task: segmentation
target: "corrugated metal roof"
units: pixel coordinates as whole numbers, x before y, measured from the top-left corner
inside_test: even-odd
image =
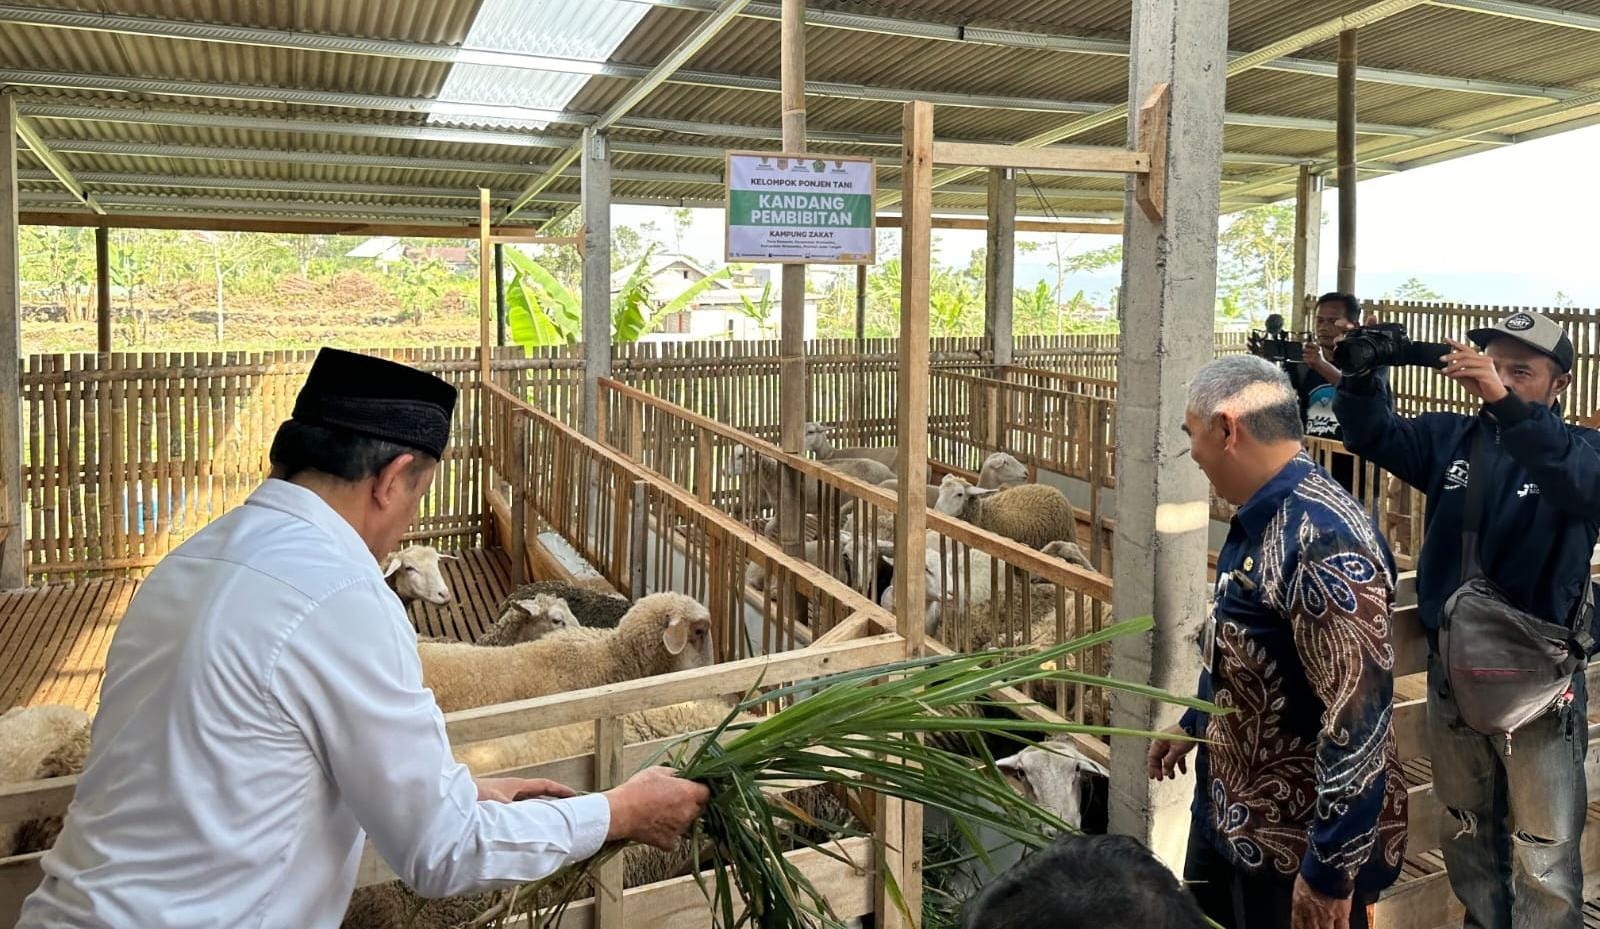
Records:
[[[73,171],[96,178],[89,190],[120,195],[161,193],[175,204],[236,201],[240,209],[293,209],[290,202],[359,205],[437,206],[452,196],[415,197],[411,191],[519,190],[578,136],[575,124],[505,123],[501,111],[448,115],[304,104],[227,98],[227,84],[534,108],[564,108],[576,119],[606,110],[633,85],[626,78],[420,60],[399,54],[356,54],[6,23],[0,30],[0,66],[31,71],[186,81],[218,86],[213,96],[194,102],[163,94],[21,88],[20,103],[83,107],[70,118],[40,118],[37,125]],[[668,55],[704,20],[703,14],[616,0],[486,0],[448,0],[20,0],[20,5],[559,56],[650,68]],[[872,88],[1101,104],[1125,102],[1128,62],[1124,56],[908,37],[813,25],[807,28],[809,77],[815,81]],[[1366,68],[1583,90],[1600,86],[1600,33],[1425,5],[1362,29],[1360,59]],[[771,146],[780,118],[775,92],[668,83],[653,91],[615,131],[618,199],[718,199],[722,149]],[[813,10],[1127,42],[1130,4],[1123,0],[811,0]],[[1361,121],[1436,131],[1502,116],[1502,135],[1596,122],[1600,106],[1517,121],[1551,102],[1545,99],[1362,81],[1358,108]],[[816,150],[897,159],[898,102],[813,95],[807,111]],[[1261,68],[1230,80],[1226,106],[1233,113],[1333,121],[1336,89],[1330,76]],[[1368,4],[1371,0],[1233,0],[1229,46],[1249,51]],[[778,23],[749,15],[735,20],[686,65],[691,70],[774,79],[778,73]],[[939,106],[938,134],[948,139],[1017,140],[1072,123],[1074,114],[1033,109]],[[1331,131],[1229,124],[1223,138],[1229,152],[1290,162],[1327,160],[1335,145]],[[351,125],[423,129],[511,127],[512,135],[385,138],[354,134]],[[1278,179],[1256,193],[1284,194],[1295,165],[1247,164],[1242,156],[1224,165],[1224,179]],[[305,196],[202,187],[209,179],[312,184]],[[1454,140],[1421,144],[1387,160],[1401,165],[1483,147]],[[1042,190],[1117,191],[1117,179],[1037,175]],[[1076,144],[1125,145],[1127,123],[1117,120],[1071,138]],[[1095,193],[1072,200],[1053,195],[1047,212],[1105,212],[1108,202]],[[952,209],[982,206],[980,193],[938,193],[935,204]],[[1600,14],[1600,0],[1540,0],[1551,8]],[[1332,63],[1336,45],[1329,41],[1297,52],[1296,58]],[[148,109],[189,118],[187,123],[121,121]],[[1360,149],[1370,151],[1406,140],[1404,135],[1362,135]],[[196,186],[152,186],[161,176],[201,178]],[[561,177],[548,192],[571,199],[577,181]],[[309,132],[247,120],[294,118]],[[394,194],[341,194],[331,188],[384,188]],[[43,164],[24,151],[23,169],[37,175]],[[885,186],[897,183],[898,172],[888,165],[879,172]],[[62,189],[48,181],[28,180],[29,191]],[[530,131],[552,144],[528,146]],[[890,144],[851,143],[864,135]]]

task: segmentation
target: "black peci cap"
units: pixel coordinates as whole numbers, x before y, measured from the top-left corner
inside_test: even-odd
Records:
[[[458,390],[436,376],[405,365],[379,358],[325,347],[320,350],[293,407],[292,419],[307,424],[338,428],[425,452],[437,459],[442,457],[449,438],[451,421]]]

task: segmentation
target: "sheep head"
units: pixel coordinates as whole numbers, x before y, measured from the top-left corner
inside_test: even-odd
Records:
[[[403,603],[422,601],[437,605],[448,603],[452,595],[441,569],[440,559],[454,559],[455,556],[443,554],[431,546],[415,545],[391,554],[384,568],[384,574]]]
[[[1106,779],[1110,774],[1105,767],[1090,759],[1068,741],[1050,741],[1027,747],[1014,755],[998,760],[995,765],[1018,793],[1075,828],[1081,827],[1085,789],[1096,779]]]
[[[998,492],[994,489],[974,486],[957,476],[947,474],[941,482],[939,494],[935,508],[940,513],[955,518],[966,519],[976,511],[978,498]]]
[[[715,662],[709,613],[705,606],[688,596],[671,591],[646,596],[635,603],[618,623],[617,638],[618,646],[628,651],[618,659],[635,665],[631,678],[648,676],[709,666]]]
[[[1048,543],[1041,549],[1041,553],[1055,557],[1073,565],[1092,571],[1097,570],[1078,544],[1072,541],[1061,540]]]
[[[508,645],[535,641],[557,630],[575,628],[580,626],[567,601],[553,594],[541,593],[529,598],[508,601],[494,627],[496,645]]]
[[[927,635],[935,634],[939,629],[943,596],[941,578],[941,556],[939,552],[930,548],[924,548],[922,552],[924,564],[924,591],[925,609],[924,628]],[[894,542],[880,540],[878,544],[880,556],[892,566],[896,566]],[[895,606],[894,589],[892,585],[884,590],[880,598],[880,605],[892,612]]]
[[[1001,489],[1026,483],[1028,479],[1028,469],[1019,459],[1005,452],[998,451],[989,455],[984,461],[979,473],[978,482],[979,486],[985,488]]]
[[[824,457],[831,448],[830,439],[830,428],[823,424],[814,422],[808,422],[805,427],[803,448],[806,453],[819,458]]]

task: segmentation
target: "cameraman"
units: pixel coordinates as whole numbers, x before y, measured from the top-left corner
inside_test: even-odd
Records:
[[[1349,450],[1377,463],[1427,495],[1427,533],[1418,564],[1419,615],[1430,639],[1427,731],[1436,793],[1449,815],[1441,830],[1444,857],[1454,892],[1466,908],[1466,925],[1499,929],[1578,929],[1583,925],[1580,844],[1588,801],[1583,763],[1588,741],[1584,673],[1574,675],[1569,705],[1559,705],[1516,731],[1514,754],[1509,739],[1485,736],[1465,724],[1438,654],[1441,608],[1463,580],[1463,523],[1468,484],[1483,481],[1478,552],[1483,576],[1497,585],[1511,606],[1568,628],[1585,627],[1591,556],[1600,530],[1600,432],[1562,422],[1556,403],[1572,380],[1573,344],[1561,325],[1534,313],[1518,313],[1468,336],[1480,349],[1452,340],[1440,361],[1443,373],[1484,404],[1476,416],[1436,413],[1403,419],[1392,412],[1384,388],[1371,375],[1344,374],[1333,403]],[[1495,440],[1484,445],[1481,476],[1470,466],[1475,439],[1486,428]]]
[[[1356,297],[1347,293],[1329,292],[1319,298],[1315,312],[1315,339],[1303,346],[1303,364],[1286,366],[1299,397],[1305,436],[1338,442],[1344,439],[1339,420],[1334,411],[1334,396],[1342,376],[1331,360],[1339,343],[1361,324],[1361,306]],[[1353,455],[1335,454],[1329,462],[1330,475],[1348,491],[1362,499],[1357,460]],[[1389,378],[1389,367],[1381,367],[1374,375],[1387,385]]]

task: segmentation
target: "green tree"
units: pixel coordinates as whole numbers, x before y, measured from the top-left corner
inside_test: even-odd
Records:
[[[1293,204],[1276,204],[1257,207],[1237,214],[1219,234],[1219,293],[1230,297],[1252,316],[1291,312],[1291,300],[1288,291],[1293,281],[1293,257],[1294,209]]]
[[[1438,301],[1443,299],[1441,294],[1433,290],[1427,285],[1416,277],[1411,277],[1390,292],[1385,294],[1386,298],[1409,301]]]
[[[60,306],[68,322],[80,322],[90,320],[88,297],[94,272],[94,256],[92,231],[84,227],[22,226],[19,239],[20,277],[30,283],[36,299],[42,298]]]

